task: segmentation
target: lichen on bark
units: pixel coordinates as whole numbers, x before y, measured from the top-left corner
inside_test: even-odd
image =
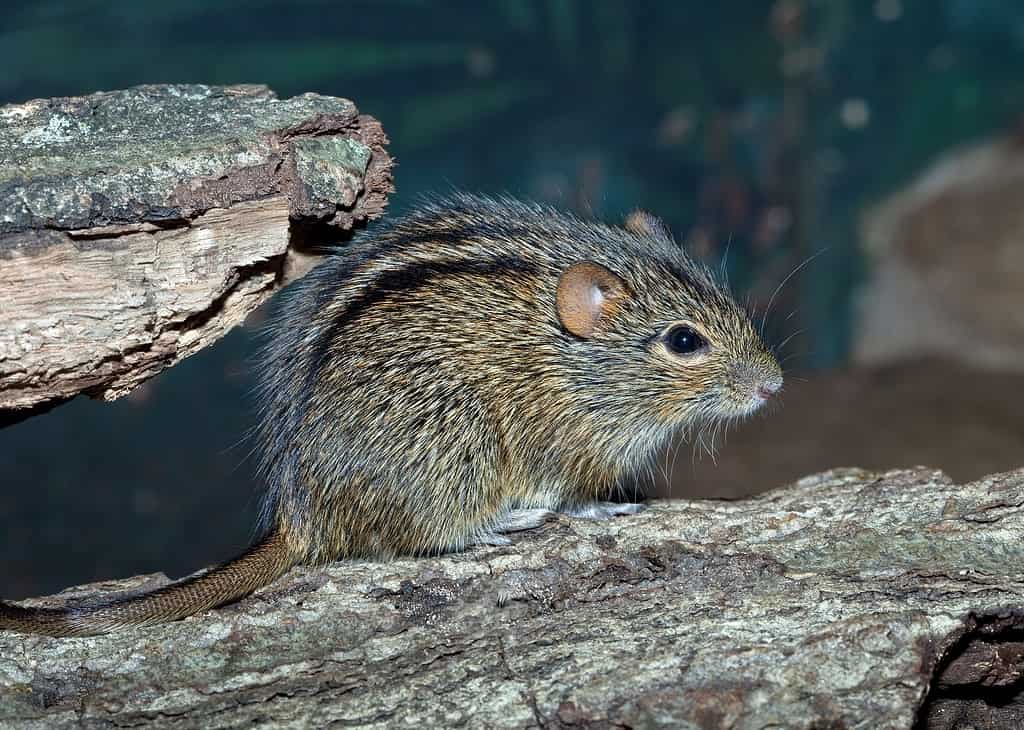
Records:
[[[343,244],[356,223],[380,216],[392,187],[386,137],[377,121],[360,113],[350,100],[307,93],[285,100],[261,86],[164,85],[66,98],[42,99],[0,108],[0,424],[34,407],[46,407],[82,392],[109,399],[125,394],[147,378],[218,339],[294,275],[302,274],[311,264],[297,247],[315,231],[317,240]]]

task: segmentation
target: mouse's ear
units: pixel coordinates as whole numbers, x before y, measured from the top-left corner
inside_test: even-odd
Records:
[[[605,267],[592,262],[580,262],[569,267],[560,275],[556,295],[556,304],[559,318],[563,326],[571,333],[582,338],[590,338],[603,321],[607,321],[619,307],[628,293],[627,285],[620,277]]]
[[[663,221],[646,211],[638,209],[631,212],[626,218],[623,224],[624,229],[636,235],[640,235],[655,236],[671,240],[671,233]]]

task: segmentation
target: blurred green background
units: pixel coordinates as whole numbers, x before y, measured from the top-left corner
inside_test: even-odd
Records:
[[[782,289],[770,333],[775,342],[796,334],[785,347],[789,372],[835,368],[847,361],[851,330],[851,298],[865,271],[856,240],[856,218],[864,206],[899,186],[938,153],[965,141],[1019,124],[1024,106],[1024,4],[1014,0],[640,0],[357,1],[181,0],[172,3],[22,2],[0,16],[0,103],[166,82],[267,83],[282,97],[310,91],[347,97],[383,123],[399,165],[389,215],[405,210],[424,192],[456,188],[536,198],[600,218],[617,219],[636,206],[654,211],[698,255],[718,265],[725,255],[731,283],[757,309],[804,260],[815,258]],[[254,348],[253,332],[244,327],[114,404],[77,401],[0,432],[0,595],[16,597],[52,591],[75,582],[160,570],[174,576],[227,557],[247,543],[259,495],[241,438],[252,422],[248,360]]]

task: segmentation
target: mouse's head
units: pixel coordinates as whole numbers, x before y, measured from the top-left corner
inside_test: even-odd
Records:
[[[580,371],[585,387],[600,388],[608,415],[619,419],[621,428],[641,430],[698,427],[750,415],[782,388],[782,369],[754,326],[747,312],[715,281],[707,268],[690,260],[656,219],[640,212],[627,219],[625,229],[606,229],[621,240],[603,248],[611,252],[607,258],[574,262],[560,273],[555,302],[560,322],[587,355]]]

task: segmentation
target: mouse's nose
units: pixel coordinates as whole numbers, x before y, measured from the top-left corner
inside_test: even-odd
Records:
[[[770,399],[778,393],[782,386],[781,378],[776,379],[770,379],[763,382],[756,389],[757,394],[761,399],[766,400]]]

